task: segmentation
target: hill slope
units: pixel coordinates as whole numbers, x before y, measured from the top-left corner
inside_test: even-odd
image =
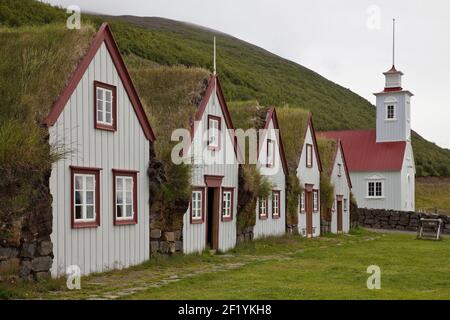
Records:
[[[218,67],[226,97],[229,101],[236,101],[257,99],[263,105],[299,107],[309,110],[313,113],[317,130],[324,130],[370,128],[375,126],[375,109],[369,102],[351,91],[328,80],[316,73],[300,65],[277,56],[265,50],[225,34],[190,24],[159,18],[147,18],[128,16],[113,17],[107,16],[82,16],[97,26],[103,21],[109,22],[122,52],[128,64],[136,66],[141,63],[159,65],[198,67],[212,70],[213,35],[217,35],[218,55]],[[44,24],[51,22],[65,22],[65,14],[62,10],[30,0],[20,1],[0,0],[0,24],[11,26]],[[414,133],[413,140],[418,174],[422,176],[450,176],[450,150],[441,148]],[[28,9],[33,5],[33,10]]]

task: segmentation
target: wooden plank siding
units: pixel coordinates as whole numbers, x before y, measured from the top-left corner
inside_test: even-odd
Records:
[[[213,154],[217,157],[218,162],[211,164],[193,164],[192,173],[192,185],[196,187],[205,187],[205,175],[223,176],[222,187],[230,188],[234,188],[233,215],[233,221],[223,221],[220,218],[219,227],[219,251],[226,251],[234,247],[236,243],[236,222],[238,194],[238,163],[235,155],[233,142],[227,130],[227,127],[217,94],[213,93],[210,97],[203,116],[198,125],[189,154],[197,162],[201,163],[201,159],[212,160]],[[183,252],[186,254],[200,252],[206,249],[206,223],[198,224],[191,224],[190,217],[190,207],[183,216]],[[221,118],[221,147],[219,151],[213,152],[207,149],[207,138],[206,134],[208,126],[208,115],[216,116]],[[222,159],[226,159],[226,164],[222,164]]]
[[[259,200],[256,209],[256,222],[254,228],[254,238],[256,239],[268,236],[275,236],[284,234],[286,229],[286,216],[285,209],[286,205],[285,180],[285,175],[283,169],[279,146],[279,141],[277,137],[277,133],[274,128],[273,120],[271,119],[267,129],[268,137],[266,137],[261,144],[260,157],[261,161],[259,161],[258,167],[262,176],[266,177],[272,185],[274,190],[280,191],[280,218],[276,219],[273,219],[272,213],[272,200],[271,195],[267,201],[268,205],[267,212],[268,214],[267,219],[259,219]],[[267,139],[273,140],[275,144],[275,157],[274,162],[275,164],[273,168],[268,168],[265,166],[267,154]]]
[[[102,272],[113,269],[118,269],[141,263],[149,258],[149,197],[147,169],[149,161],[149,144],[109,53],[103,42],[56,122],[50,129],[50,143],[54,145],[63,145],[70,153],[64,158],[53,165],[50,181],[50,188],[53,198],[53,232],[51,237],[54,247],[54,260],[52,268],[52,276],[62,276],[69,265],[78,265],[84,275],[95,272]],[[100,227],[85,229],[71,229],[71,202],[70,167],[72,166],[101,168],[100,177]],[[138,224],[129,226],[113,226],[113,218],[112,169],[139,170],[137,177],[138,203]],[[94,129],[94,80],[114,85],[117,89],[117,132],[111,132]]]

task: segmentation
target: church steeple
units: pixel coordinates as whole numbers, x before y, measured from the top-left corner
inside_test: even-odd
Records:
[[[411,132],[410,105],[410,99],[414,94],[402,88],[402,77],[404,74],[395,68],[395,18],[393,24],[392,66],[390,70],[383,73],[385,77],[385,86],[383,91],[376,94],[377,120],[376,134],[377,138],[377,142],[385,142],[410,141]]]

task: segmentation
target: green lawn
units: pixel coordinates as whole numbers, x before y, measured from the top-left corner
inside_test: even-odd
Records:
[[[225,254],[212,256],[208,253],[190,256],[181,256],[169,259],[156,259],[141,266],[100,275],[95,275],[82,279],[82,291],[69,291],[63,288],[64,281],[51,281],[32,286],[19,283],[13,286],[0,285],[0,296],[15,298],[84,299],[104,298],[109,299],[450,299],[450,239],[437,242],[415,240],[415,235],[401,234],[378,234],[357,230],[350,235],[344,236],[326,236],[319,239],[309,240],[289,236],[275,239],[267,239],[243,245]],[[381,269],[381,290],[372,291],[367,289],[366,282],[369,275],[366,271],[369,265],[378,265]]]

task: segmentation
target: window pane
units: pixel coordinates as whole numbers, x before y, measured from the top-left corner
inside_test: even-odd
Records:
[[[103,112],[103,101],[101,100],[97,100],[97,111],[101,113]]]
[[[105,122],[111,124],[112,122],[112,120],[111,113],[106,113],[105,116]]]
[[[123,190],[123,178],[117,177],[116,180],[116,190],[120,191]]]
[[[132,202],[132,192],[126,192],[126,202],[127,204],[131,204]]]
[[[132,217],[133,213],[132,212],[132,205],[127,205],[126,208],[126,216],[128,217]]]
[[[82,192],[80,191],[75,191],[75,204],[82,204],[83,202]]]
[[[116,193],[117,197],[117,204],[122,204],[123,202],[123,192],[119,191]]]
[[[107,90],[105,90],[105,100],[109,102],[113,101],[112,100],[112,95],[111,91]]]
[[[75,206],[75,218],[76,220],[81,219],[82,219],[82,206]]]
[[[88,206],[86,206],[86,219],[93,219],[94,217],[94,207],[90,205]]]
[[[94,177],[92,176],[86,176],[86,190],[94,190]]]
[[[103,100],[103,90],[101,88],[97,88],[97,99],[99,99]]]
[[[97,113],[97,121],[102,122],[104,121],[103,112],[100,110],[98,110]]]
[[[92,191],[87,191],[86,194],[86,204],[93,205],[94,203],[94,192]]]
[[[82,176],[75,176],[75,182],[74,180],[75,185],[75,189],[78,190],[82,189]]]
[[[132,191],[132,179],[129,178],[125,180],[126,184],[126,191]]]
[[[116,208],[116,216],[119,218],[123,217],[123,211],[122,207],[123,209],[122,205],[117,205]]]

